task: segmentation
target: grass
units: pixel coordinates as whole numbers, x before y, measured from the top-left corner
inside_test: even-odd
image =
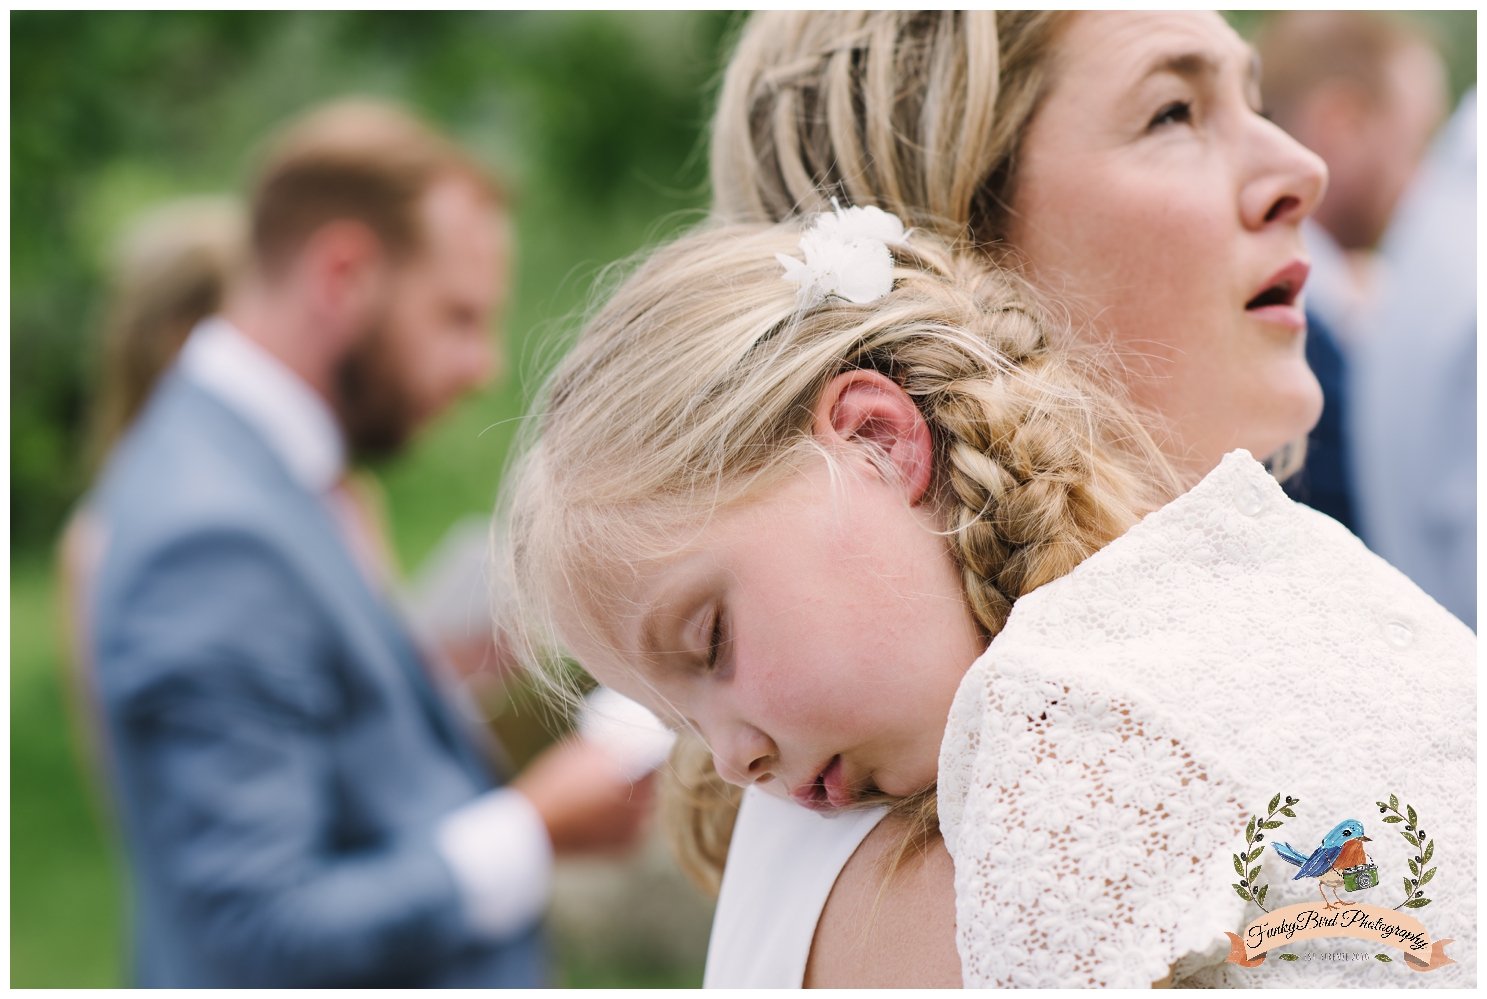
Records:
[[[125,983],[124,940],[119,866],[105,831],[103,812],[80,768],[64,703],[60,635],[54,575],[46,561],[34,558],[11,567],[11,987],[112,987]]]

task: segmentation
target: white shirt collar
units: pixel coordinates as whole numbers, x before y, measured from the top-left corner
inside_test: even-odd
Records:
[[[338,424],[327,402],[290,368],[219,315],[202,320],[191,333],[181,351],[178,363],[183,374],[234,410],[259,433],[301,486],[316,495],[326,492],[341,478],[345,465],[345,444]]]

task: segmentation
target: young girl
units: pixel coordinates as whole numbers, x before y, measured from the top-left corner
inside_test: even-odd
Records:
[[[1248,816],[1286,780],[1310,809],[1355,811],[1381,780],[1446,821],[1463,885],[1472,883],[1473,694],[1470,633],[1356,543],[1288,502],[1258,464],[1238,453],[1181,498],[1156,449],[1077,356],[1057,349],[1027,295],[985,261],[859,208],[802,226],[712,228],[663,249],[614,296],[552,378],[531,449],[509,480],[512,568],[532,658],[568,651],[599,679],[708,741],[720,776],[828,812],[881,800],[922,811],[939,783],[939,812],[956,869],[957,942],[966,984],[1141,985],[1221,959],[1244,914],[1226,871]],[[1314,716],[1319,704],[1371,720],[1366,739],[1332,743],[1289,722]],[[1470,968],[1474,931],[1468,891],[1443,904],[1436,937],[1455,936]],[[1307,703],[1270,722],[1256,706],[1283,680]]]

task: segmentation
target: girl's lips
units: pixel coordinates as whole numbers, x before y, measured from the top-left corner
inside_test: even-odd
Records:
[[[797,803],[816,811],[832,811],[852,804],[852,794],[846,783],[841,756],[833,757],[826,767],[811,782],[792,789],[789,794]]]
[[[837,755],[832,761],[820,778],[831,806],[835,808],[841,808],[846,807],[852,803],[852,794],[846,783],[841,756]]]

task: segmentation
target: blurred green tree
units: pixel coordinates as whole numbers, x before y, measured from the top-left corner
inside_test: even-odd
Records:
[[[704,203],[705,161],[699,142],[728,17],[727,13],[618,15],[490,12],[201,12],[18,12],[11,15],[12,95],[12,543],[29,550],[47,544],[86,480],[81,448],[107,248],[122,221],[151,202],[182,193],[238,187],[248,151],[274,124],[313,102],[348,92],[379,94],[404,101],[458,135],[511,178],[519,199],[519,229],[533,228],[538,243],[550,250],[553,235],[577,227],[583,237],[565,253],[539,254],[545,273],[523,269],[518,301],[544,301],[575,262],[599,250],[623,256],[646,236],[645,221]],[[536,314],[519,309],[512,325],[518,342]]]

